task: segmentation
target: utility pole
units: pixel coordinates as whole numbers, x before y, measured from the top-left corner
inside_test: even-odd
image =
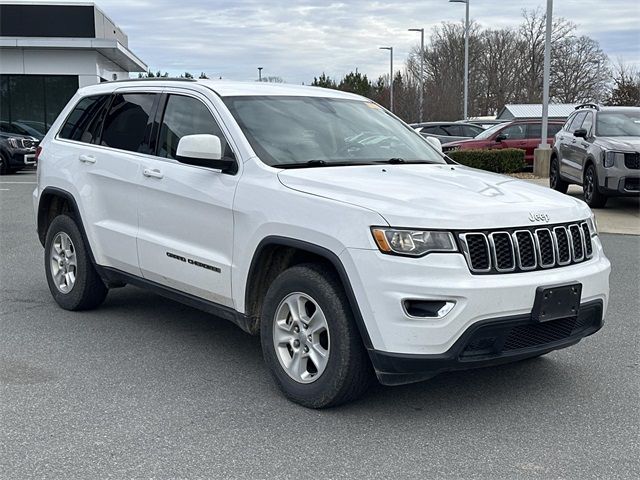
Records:
[[[424,27],[419,29],[409,29],[409,31],[420,32],[421,36],[420,59],[420,67],[419,86],[420,90],[419,101],[419,122],[423,122],[424,102],[424,45]]]
[[[394,104],[393,85],[394,81],[393,60],[393,47],[378,47],[381,49],[390,51],[390,111],[393,112],[394,110]]]
[[[544,56],[543,91],[542,119],[541,136],[541,142],[538,148],[546,149],[550,148],[547,142],[548,132],[548,113],[549,101],[550,79],[550,61],[551,47],[552,25],[552,20],[553,0],[547,0],[546,23],[546,32]]]

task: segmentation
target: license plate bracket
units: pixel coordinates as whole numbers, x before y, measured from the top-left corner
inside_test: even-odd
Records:
[[[538,322],[545,322],[565,318],[576,317],[579,310],[581,298],[582,284],[577,281],[576,283],[552,286],[542,287],[537,287],[534,305],[532,311],[532,320]]]

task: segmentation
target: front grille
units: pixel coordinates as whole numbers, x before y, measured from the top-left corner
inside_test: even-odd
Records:
[[[626,167],[630,169],[640,169],[640,153],[625,153],[624,158],[624,162]]]
[[[507,351],[533,347],[550,343],[564,339],[570,336],[576,324],[577,319],[575,318],[564,318],[552,321],[541,323],[517,326],[510,331],[504,342],[503,351]]]
[[[459,233],[458,238],[471,272],[477,274],[518,272],[552,268],[578,263],[593,257],[593,247],[590,233],[586,222],[554,226],[547,228],[532,228],[504,231],[491,231]]]
[[[23,148],[28,149],[34,148],[40,143],[36,140],[24,138],[25,139],[21,139],[21,143]]]

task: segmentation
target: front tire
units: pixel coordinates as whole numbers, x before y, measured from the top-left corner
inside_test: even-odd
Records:
[[[11,173],[11,170],[9,166],[8,160],[1,154],[0,155],[0,175],[7,175]]]
[[[332,270],[317,264],[302,264],[290,268],[279,275],[271,285],[265,297],[261,317],[261,340],[264,359],[277,385],[288,399],[309,408],[323,408],[335,406],[354,400],[363,394],[371,383],[372,373],[371,365],[354,320],[352,311],[340,281]]]
[[[563,180],[560,175],[560,171],[558,158],[554,156],[551,158],[549,176],[550,188],[564,194],[568,192],[569,183]]]
[[[583,191],[585,202],[592,208],[602,208],[607,204],[608,197],[599,192],[598,183],[597,172],[594,164],[589,164],[585,171],[583,183]]]
[[[96,271],[91,261],[87,246],[74,219],[67,215],[60,215],[53,220],[48,228],[45,243],[45,269],[48,285],[52,295],[59,306],[64,309],[73,311],[93,309],[100,305],[106,297],[108,290]]]

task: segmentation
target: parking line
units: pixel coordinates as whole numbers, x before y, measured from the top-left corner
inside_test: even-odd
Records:
[[[37,182],[20,182],[4,181],[0,181],[0,184],[37,184]]]

